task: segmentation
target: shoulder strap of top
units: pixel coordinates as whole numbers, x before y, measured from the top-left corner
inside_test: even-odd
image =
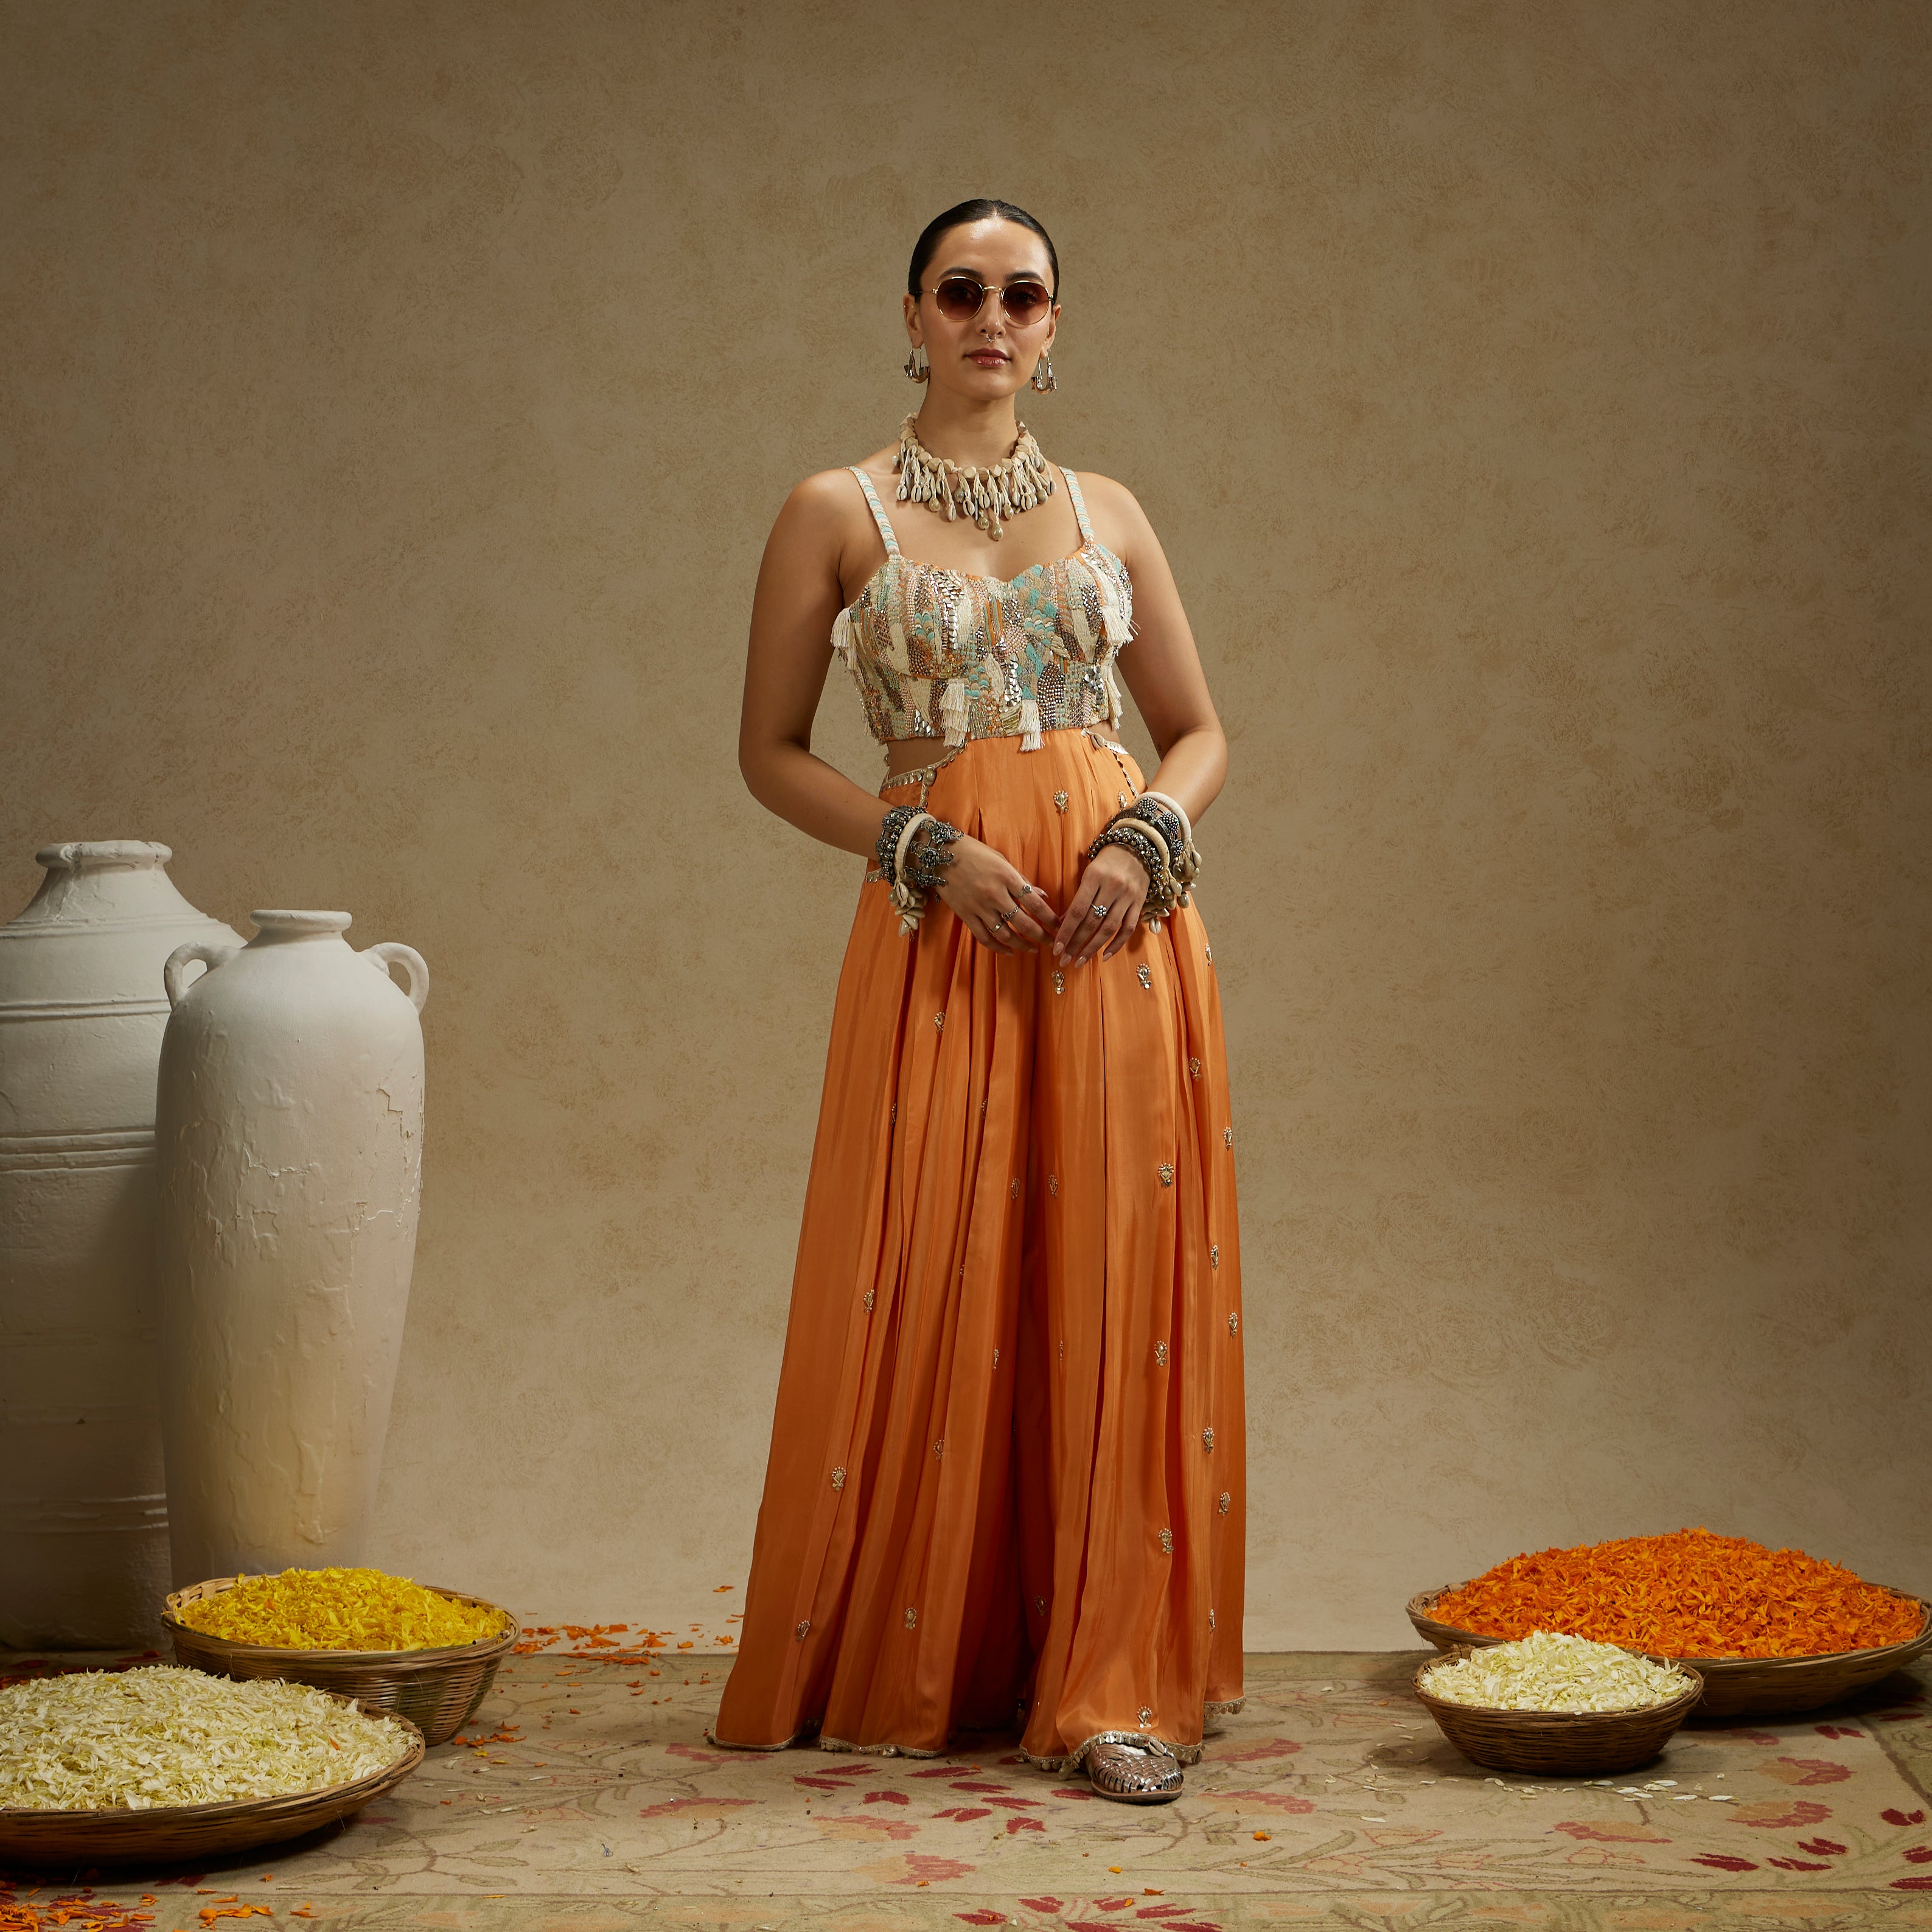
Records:
[[[889,556],[896,557],[899,553],[895,536],[880,504],[871,479],[860,466],[848,466],[859,481],[863,490]]]
[[[1066,480],[1070,496],[1076,509],[1079,530],[1084,542],[1091,543],[1096,541],[1081,492],[1073,472],[1062,467],[1061,473]]]

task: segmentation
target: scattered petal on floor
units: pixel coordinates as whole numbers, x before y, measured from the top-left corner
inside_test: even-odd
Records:
[[[1688,1899],[1687,1924],[1747,1909],[1754,1932],[1818,1925],[1932,1928],[1932,1835],[1919,1790],[1932,1776],[1932,1720],[1893,1682],[1887,1703],[1819,1716],[1687,1727],[1658,1762],[1623,1778],[1538,1779],[1480,1770],[1450,1749],[1406,1694],[1413,1656],[1251,1658],[1244,1712],[1223,1720],[1177,1803],[1144,1810],[1096,1800],[1085,1780],[1043,1775],[1019,1759],[1011,1736],[971,1736],[942,1758],[722,1749],[707,1742],[724,1668],[716,1657],[682,1664],[532,1655],[512,1660],[456,1744],[436,1748],[418,1773],[338,1833],[212,1865],[212,1886],[158,1868],[38,1891],[20,1874],[0,1879],[0,1932],[224,1932],[250,1886],[283,1918],[327,1920],[331,1932],[532,1932],[551,1927],[620,1932],[632,1922],[954,1932],[961,1924],[1230,1932],[1264,1924],[1331,1923],[1324,1900],[1374,1927],[1468,1923],[1476,1906],[1513,1926],[1606,1932],[1660,1926]]]

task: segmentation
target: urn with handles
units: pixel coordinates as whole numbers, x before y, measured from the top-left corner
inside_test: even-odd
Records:
[[[88,1649],[156,1643],[170,1569],[156,1349],[154,1119],[156,1072],[166,1018],[162,963],[184,940],[238,946],[231,929],[195,910],[167,877],[170,848],[148,841],[117,840],[52,844],[34,854],[46,874],[32,903],[0,930],[0,1646]]]
[[[351,916],[342,912],[260,910],[251,916],[259,932],[246,946],[191,943],[170,957],[163,976],[172,1010],[162,1045],[157,1102],[163,1413],[175,1580],[178,1586],[218,1575],[364,1562],[390,1410],[416,1245],[422,1168],[424,1057],[418,1015],[428,990],[424,962],[409,946],[388,943],[357,952],[344,939]],[[406,994],[391,978],[392,964],[404,971]]]

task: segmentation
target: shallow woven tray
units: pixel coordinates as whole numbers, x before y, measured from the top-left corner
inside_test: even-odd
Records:
[[[297,1649],[232,1642],[191,1628],[178,1619],[179,1608],[230,1588],[239,1580],[232,1576],[210,1580],[169,1594],[163,1618],[178,1664],[232,1678],[274,1678],[308,1683],[409,1719],[421,1730],[428,1746],[439,1745],[454,1734],[486,1696],[502,1661],[522,1634],[514,1616],[487,1600],[456,1591],[428,1586],[439,1595],[494,1611],[506,1620],[502,1633],[467,1645],[398,1651]]]
[[[56,1810],[0,1808],[0,1862],[80,1868],[112,1863],[193,1861],[289,1840],[346,1817],[393,1788],[422,1764],[426,1747],[421,1730],[406,1718],[400,1719],[410,1734],[408,1750],[390,1766],[354,1782],[297,1794],[209,1804],[128,1810]],[[338,1696],[338,1701],[362,1708],[367,1714],[399,1716],[353,1698]]]
[[[1422,1688],[1423,1676],[1444,1660],[1438,1656],[1419,1666],[1412,1682],[1416,1695],[1452,1744],[1479,1766],[1507,1771],[1579,1776],[1603,1775],[1633,1770],[1653,1760],[1698,1704],[1704,1683],[1696,1670],[1678,1661],[1652,1657],[1652,1662],[1675,1661],[1693,1680],[1690,1688],[1667,1703],[1628,1712],[1577,1713],[1526,1712],[1459,1705],[1431,1696]],[[1457,1661],[1481,1647],[1460,1643],[1447,1647],[1447,1658]]]
[[[1923,1599],[1879,1585],[1918,1607],[1922,1618],[1918,1635],[1893,1645],[1809,1657],[1761,1658],[1690,1657],[1673,1660],[1700,1672],[1706,1688],[1696,1714],[1700,1717],[1766,1716],[1810,1711],[1832,1704],[1888,1675],[1932,1646],[1932,1606]],[[1406,1607],[1417,1632],[1441,1650],[1459,1645],[1480,1648],[1505,1640],[1437,1622],[1429,1612],[1438,1598],[1465,1585],[1451,1585],[1416,1594]]]

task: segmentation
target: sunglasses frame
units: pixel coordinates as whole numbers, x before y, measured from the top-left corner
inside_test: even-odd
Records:
[[[1011,283],[1004,285],[988,284],[964,271],[949,272],[931,289],[921,290],[922,296],[929,294],[938,298],[939,290],[951,282],[966,282],[980,291],[978,301],[970,314],[948,319],[962,321],[974,320],[984,310],[988,295],[998,295],[1002,311],[1015,327],[1030,326],[1051,314],[1055,297],[1042,278],[1028,274],[1015,277]],[[1032,322],[1022,323],[1014,318],[1006,300],[1009,288],[1028,284],[1046,292],[1046,301],[1040,315],[1034,317]]]

